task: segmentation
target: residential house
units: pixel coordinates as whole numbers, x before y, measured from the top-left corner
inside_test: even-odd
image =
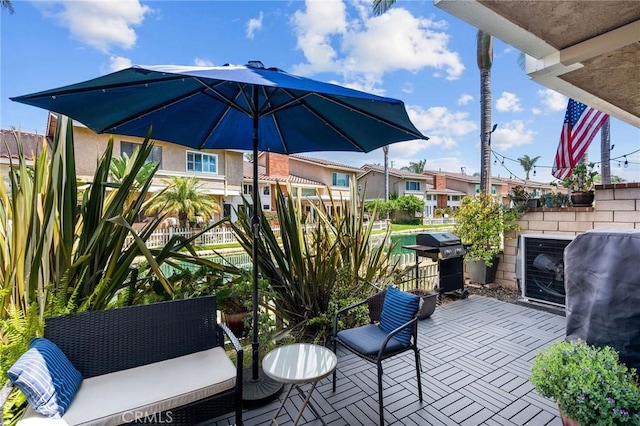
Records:
[[[154,140],[154,145],[149,161],[154,161],[160,165],[150,188],[150,192],[157,192],[167,186],[167,179],[175,176],[184,177],[196,177],[203,185],[203,191],[213,197],[224,209],[212,219],[217,220],[224,216],[231,214],[234,197],[238,196],[242,190],[243,176],[243,155],[241,151],[227,150],[195,150],[179,145],[167,142]],[[74,143],[76,162],[76,172],[79,179],[89,181],[93,178],[99,158],[103,155],[110,137],[114,139],[114,156],[119,156],[126,153],[130,156],[139,145],[143,142],[142,138],[118,135],[97,134],[83,125],[74,121]],[[48,125],[48,136],[52,137],[55,131],[57,116],[50,113]]]
[[[294,154],[286,155],[267,152],[261,152],[258,157],[258,168],[259,190],[263,211],[275,210],[275,187],[278,183],[286,190],[286,185],[290,184],[294,193],[302,198],[303,208],[309,213],[313,212],[311,206],[323,203],[329,208],[333,208],[331,200],[336,204],[337,213],[339,214],[341,201],[350,201],[350,185],[356,182],[356,176],[360,169],[355,167],[327,160]],[[251,194],[253,178],[253,168],[251,163],[245,163],[243,192],[246,196]]]
[[[264,212],[272,211],[276,210],[275,200],[276,194],[276,185],[279,185],[286,195],[288,192],[288,185],[291,186],[294,195],[298,195],[302,198],[304,208],[306,212],[311,212],[311,205],[313,201],[318,199],[318,193],[321,193],[326,186],[321,183],[290,174],[288,168],[288,162],[285,155],[275,154],[269,153],[264,165],[258,165],[258,193],[260,197],[260,203]],[[253,163],[249,162],[244,162],[244,179],[242,195],[250,201],[253,194]],[[236,197],[234,200],[238,209],[243,207],[241,197]]]
[[[449,189],[444,185],[435,185],[433,176],[415,173],[401,169],[389,168],[389,192],[398,196],[413,195],[425,201],[423,217],[428,218],[435,217],[437,209],[441,208],[452,207],[452,203],[459,202],[464,194],[455,190]],[[358,191],[363,194],[365,200],[384,199],[384,166],[377,164],[365,164],[362,168],[363,172],[358,177]]]
[[[16,164],[18,157],[17,141],[20,140],[25,158],[30,165],[33,161],[42,151],[46,143],[50,151],[51,145],[51,139],[42,135],[10,129],[0,129],[0,173],[5,180],[8,179],[8,173],[11,163]]]
[[[441,171],[424,171],[425,174],[432,177],[438,183],[437,187],[444,187],[456,191],[463,196],[466,195],[474,195],[480,193],[480,177],[466,174]],[[491,191],[492,195],[499,197],[502,203],[506,205],[510,204],[509,193],[513,187],[520,185],[525,186],[531,192],[538,196],[548,192],[553,192],[557,189],[552,185],[539,182],[531,181],[524,182],[521,180],[510,179],[499,177],[491,177]],[[448,207],[457,207],[462,198],[457,195],[450,194],[448,197]]]

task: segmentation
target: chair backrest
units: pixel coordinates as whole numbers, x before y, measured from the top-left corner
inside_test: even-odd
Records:
[[[370,321],[372,324],[380,321],[384,301],[386,294],[386,290],[383,290],[369,297],[367,301],[368,304]]]
[[[199,298],[186,299],[100,311],[95,311],[72,315],[46,318],[44,335],[58,346],[85,378],[136,367],[209,349],[222,344],[217,325],[216,296],[207,296]]]

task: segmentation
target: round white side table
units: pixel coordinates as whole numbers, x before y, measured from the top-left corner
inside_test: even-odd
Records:
[[[332,351],[322,346],[311,344],[292,344],[277,348],[269,352],[263,360],[262,365],[264,373],[275,380],[290,384],[288,391],[273,419],[273,423],[277,424],[276,418],[282,409],[294,386],[305,400],[302,404],[293,425],[297,425],[304,409],[308,405],[318,419],[326,426],[326,424],[311,402],[311,396],[318,382],[333,373],[337,364],[337,357]],[[306,396],[299,385],[312,383],[311,388]]]

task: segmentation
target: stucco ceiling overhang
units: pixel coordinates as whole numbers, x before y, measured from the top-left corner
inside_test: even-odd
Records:
[[[525,54],[524,70],[529,77],[543,85],[609,114],[640,128],[640,1],[634,0],[581,1],[571,0],[544,1],[540,0],[433,0],[436,6],[513,46]]]

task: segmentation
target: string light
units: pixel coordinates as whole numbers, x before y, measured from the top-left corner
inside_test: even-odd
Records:
[[[496,158],[500,157],[501,161],[501,165],[504,165],[505,159],[515,163],[520,164],[518,160],[506,156],[498,152],[492,150],[492,152]],[[611,158],[610,161],[615,161],[617,160],[621,162],[621,165],[623,159],[636,153],[640,152],[640,149]],[[552,166],[540,165],[536,164],[535,167],[546,168],[552,168]],[[596,166],[602,163],[600,162],[594,162],[590,161],[590,163],[594,163]],[[633,162],[629,162],[630,164],[634,164]]]
[[[626,155],[624,155],[624,159],[625,159],[624,163],[624,167],[627,168],[628,168],[628,165],[629,163],[627,159]]]

